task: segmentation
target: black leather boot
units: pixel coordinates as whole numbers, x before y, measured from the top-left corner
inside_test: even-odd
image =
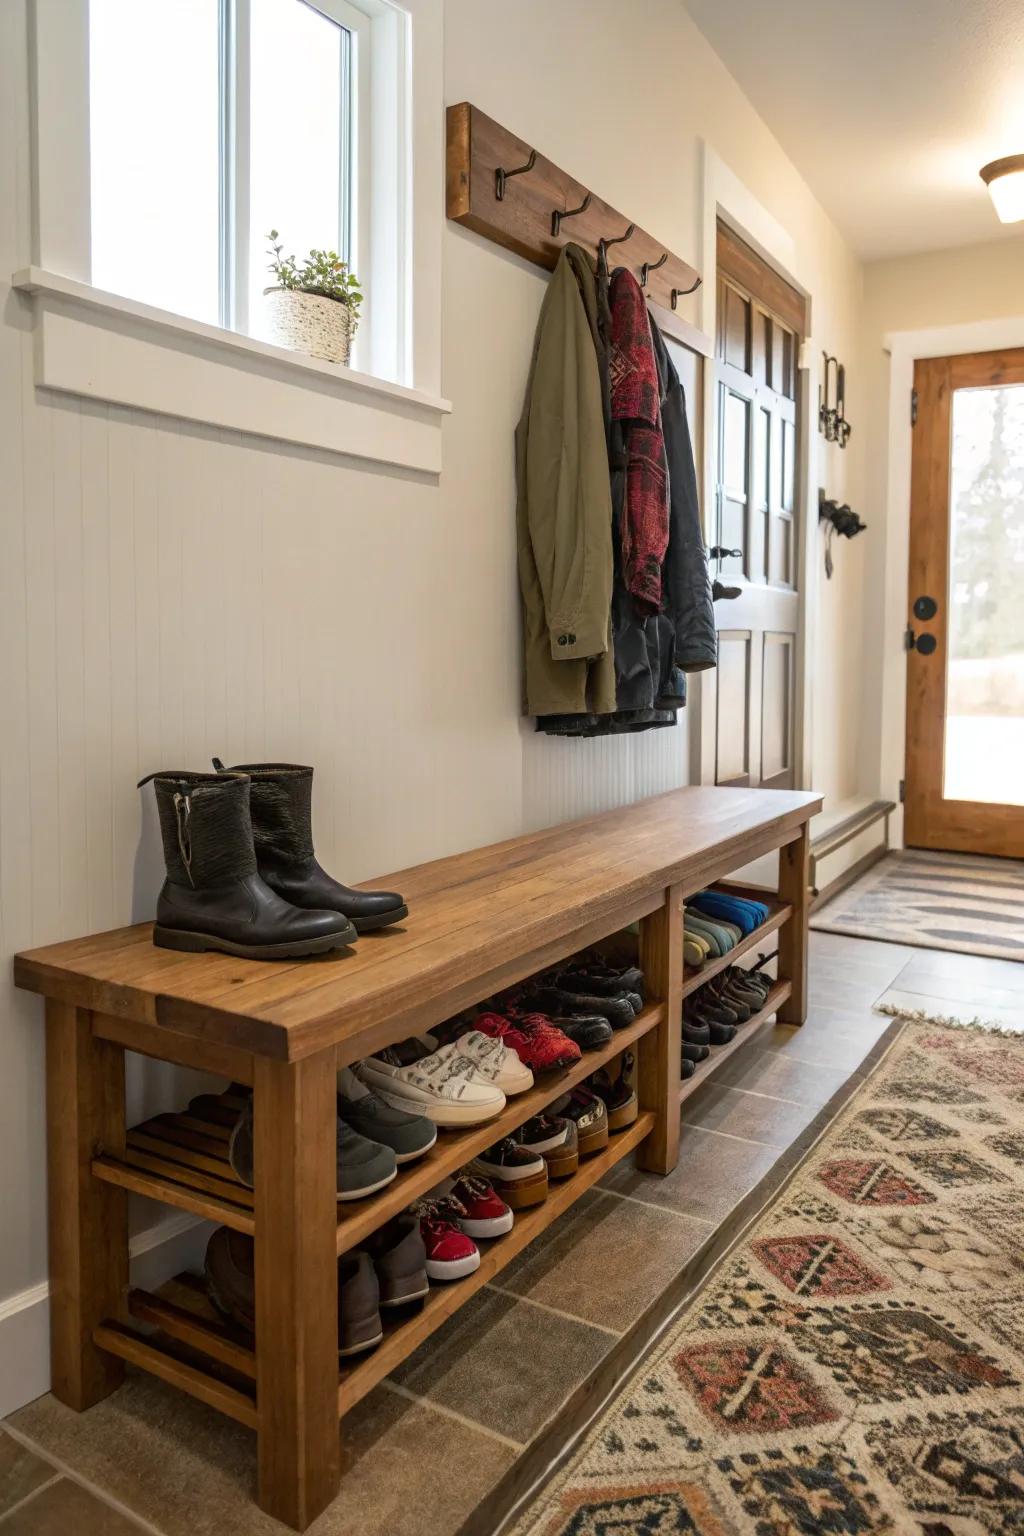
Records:
[[[317,954],[346,946],[357,938],[353,926],[334,909],[307,910],[288,903],[265,883],[258,872],[250,815],[250,780],[243,774],[216,774],[171,771],[153,774],[167,874],[159,899],[153,937],[157,946],[194,952],[211,950],[253,959],[284,959]]]
[[[403,897],[391,892],[354,890],[338,882],[324,871],[314,855],[311,822],[312,767],[277,763],[235,765],[227,771],[216,757],[213,764],[218,770],[251,776],[251,806],[255,850],[260,875],[273,890],[296,907],[327,908],[344,915],[360,933],[388,926],[409,915]]]

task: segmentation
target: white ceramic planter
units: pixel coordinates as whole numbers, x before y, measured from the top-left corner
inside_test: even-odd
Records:
[[[350,359],[352,332],[352,315],[350,309],[341,302],[322,295],[278,288],[264,289],[264,330],[267,341],[319,358],[348,366]]]

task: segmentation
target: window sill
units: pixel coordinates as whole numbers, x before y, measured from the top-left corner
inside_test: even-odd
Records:
[[[31,266],[14,274],[12,286],[33,299],[36,312],[35,383],[47,388],[436,475],[441,470],[441,421],[451,409],[448,400],[92,288],[87,284]]]

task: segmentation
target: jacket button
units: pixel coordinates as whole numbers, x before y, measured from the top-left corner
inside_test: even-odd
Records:
[[[569,641],[567,635],[564,634],[558,637],[558,644],[561,646],[565,646]]]
[[[576,644],[576,638],[575,634],[569,634],[568,639],[568,644]]]

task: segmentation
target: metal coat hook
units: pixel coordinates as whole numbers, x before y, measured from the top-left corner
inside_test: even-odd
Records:
[[[500,167],[495,170],[495,195],[498,201],[503,200],[507,181],[511,177],[523,174],[533,169],[536,161],[537,153],[535,149],[531,149],[528,161],[522,166],[509,170]]]
[[[592,200],[592,193],[588,191],[579,206],[573,209],[564,211],[556,210],[552,211],[552,235],[555,237],[559,236],[562,222],[566,219],[574,217],[586,211]]]
[[[635,223],[630,223],[624,234],[621,236],[608,239],[602,238],[599,242],[599,253],[603,259],[606,255],[607,249],[614,244],[626,242],[632,237],[635,231]]]
[[[645,262],[641,265],[640,288],[646,288],[649,276],[651,272],[657,270],[667,262],[669,253],[665,252],[659,260],[653,264]]]
[[[682,296],[695,292],[702,284],[702,277],[698,276],[695,282],[691,287],[684,289],[679,289],[673,288],[671,291],[671,307],[674,311],[677,306],[677,299]]]

